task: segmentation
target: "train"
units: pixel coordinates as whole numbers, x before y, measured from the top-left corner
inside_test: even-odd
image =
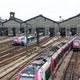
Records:
[[[33,35],[34,36],[30,35],[28,37],[24,36],[15,36],[12,41],[12,45],[17,46],[21,45],[22,46],[27,45],[29,43],[27,42],[33,41],[37,38]]]
[[[80,36],[78,36],[73,42],[73,51],[77,51],[80,50]]]
[[[51,47],[51,48],[46,51],[42,52],[39,57],[36,58],[31,64],[27,66],[19,72],[17,76],[16,75],[16,80],[51,80],[49,79],[52,75],[53,78],[56,71],[59,67],[62,61],[64,60],[62,59],[66,57],[65,56],[69,53],[67,51],[71,50],[73,45],[73,41],[77,38],[76,36],[74,37],[69,41],[64,43],[65,42],[62,42],[56,46]]]
[[[27,37],[25,36],[17,36],[13,37],[12,41],[12,45],[17,46],[24,46],[33,41],[36,41],[37,36],[35,35],[28,35]],[[43,33],[39,33],[39,37],[42,37],[43,35]]]

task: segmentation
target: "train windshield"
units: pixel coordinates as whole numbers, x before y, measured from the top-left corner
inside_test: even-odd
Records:
[[[32,77],[21,76],[19,80],[34,80],[34,78]]]
[[[73,41],[76,43],[77,43],[80,41],[78,40]]]

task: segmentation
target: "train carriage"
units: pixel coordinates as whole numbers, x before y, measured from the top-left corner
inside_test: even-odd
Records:
[[[52,76],[54,73],[54,71],[57,64],[57,60],[58,54],[56,51],[55,55],[54,53],[51,59],[51,64]]]
[[[37,80],[34,78],[36,77],[35,74],[37,73],[38,69],[37,67],[30,65],[29,66],[23,69],[20,73],[21,74],[17,76],[16,80],[35,80],[33,79]]]
[[[73,50],[80,50],[80,40],[77,39],[73,41]]]
[[[40,69],[41,73],[40,71],[41,74],[39,75],[41,76],[40,79],[41,80],[49,80],[51,73],[51,64],[49,59]]]
[[[37,58],[35,59],[37,60],[35,60],[30,64],[36,68],[36,70],[32,78],[32,76],[26,76],[27,74],[26,72],[26,75],[22,75],[27,77],[25,78],[27,79],[21,79],[22,80],[50,80],[48,79],[52,76],[51,75],[54,77],[55,70],[56,71],[59,67],[60,65],[63,60],[63,58],[66,52],[71,49],[73,42],[76,38],[75,36],[74,38],[70,40],[71,41],[64,43],[66,44],[61,45],[63,44],[58,45],[58,48],[53,47],[55,48],[51,49],[50,48],[48,52],[45,52],[41,53],[41,56]],[[19,77],[15,80],[20,80],[20,79],[20,77],[16,76]]]
[[[28,37],[24,36],[18,36],[14,37],[12,41],[12,45],[18,46],[22,45],[20,46],[25,46],[26,45],[32,41],[34,41],[36,37],[33,35],[34,36],[30,35]]]

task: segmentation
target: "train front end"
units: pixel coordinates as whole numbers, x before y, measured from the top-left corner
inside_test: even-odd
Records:
[[[14,37],[12,42],[12,46],[13,45],[15,46],[20,45],[21,42],[20,37]]]
[[[27,41],[25,40],[27,40],[26,37],[27,36],[21,36],[19,37],[17,36],[13,38],[12,45],[17,46],[22,46],[27,45]]]
[[[73,49],[74,51],[79,50],[80,50],[80,40],[78,39],[77,39],[73,41]]]
[[[25,68],[17,75],[16,80],[38,80],[37,77],[38,79],[38,74],[37,76],[38,72],[37,74],[38,70],[37,67],[31,66],[31,65]]]

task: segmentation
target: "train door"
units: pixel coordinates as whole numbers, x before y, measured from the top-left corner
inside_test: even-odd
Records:
[[[39,39],[40,35],[38,34],[43,33],[43,37],[45,34],[45,28],[36,28],[36,32],[37,44],[39,43]]]
[[[66,35],[65,28],[60,28],[60,35],[63,37]]]
[[[48,36],[53,37],[55,36],[55,28],[49,28],[50,35]]]
[[[25,30],[22,26],[20,29],[20,33],[24,33],[25,31]]]
[[[33,33],[32,32],[32,28],[29,29],[29,34]]]
[[[43,33],[43,36],[45,36],[45,28],[36,28],[36,31],[38,34]]]
[[[8,28],[3,28],[3,34],[4,36],[8,36]]]
[[[16,36],[16,28],[14,26],[12,29],[13,36]]]
[[[71,28],[71,33],[73,37],[77,32],[77,28]]]
[[[0,36],[2,36],[2,28],[0,28]]]

